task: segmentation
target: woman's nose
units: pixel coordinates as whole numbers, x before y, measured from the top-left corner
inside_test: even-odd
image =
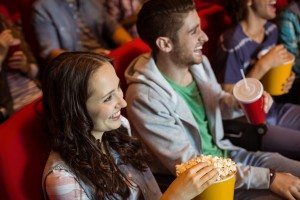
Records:
[[[120,107],[123,108],[127,106],[127,103],[123,97],[122,97],[119,102]]]
[[[123,93],[121,90],[118,96],[118,100],[117,104],[119,108],[123,108],[127,106],[127,103],[123,97]]]

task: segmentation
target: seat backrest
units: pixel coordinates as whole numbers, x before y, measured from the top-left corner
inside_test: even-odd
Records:
[[[43,199],[43,194],[41,184],[43,170],[50,151],[50,147],[45,129],[45,123],[41,99],[39,99],[24,107],[12,116],[4,123],[0,125],[0,199],[11,200],[36,200]]]
[[[288,5],[289,1],[287,0],[277,0],[276,3],[276,7],[277,7],[279,11],[283,9]]]
[[[120,79],[120,81],[121,87],[124,93],[126,92],[127,86],[125,78],[124,73],[129,64],[138,56],[144,53],[149,52],[151,51],[150,47],[141,40],[142,39],[137,38],[132,41],[121,46],[111,51],[112,52],[108,55],[113,61],[114,66],[117,74]]]
[[[204,6],[200,7],[197,11],[199,16],[201,19],[201,26],[202,30],[206,33],[209,39],[204,45],[203,49],[203,53],[207,56],[210,61],[212,61],[215,55],[219,38],[219,37],[223,31],[232,25],[232,21],[230,17],[227,13],[223,5],[216,3],[211,2],[209,3],[206,2],[205,7]]]

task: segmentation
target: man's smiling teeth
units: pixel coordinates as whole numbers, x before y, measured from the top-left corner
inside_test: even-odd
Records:
[[[119,110],[118,112],[114,114],[109,118],[115,118],[119,116],[121,112]]]
[[[200,54],[202,49],[202,46],[198,46],[200,47],[196,47],[194,50],[194,53]]]
[[[197,51],[202,50],[202,46],[198,47],[195,49]]]

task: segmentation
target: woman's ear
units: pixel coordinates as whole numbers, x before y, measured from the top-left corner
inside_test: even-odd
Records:
[[[172,52],[173,46],[173,44],[171,40],[169,39],[171,38],[165,37],[158,37],[156,40],[156,44],[159,49],[164,52],[169,53],[171,50]]]

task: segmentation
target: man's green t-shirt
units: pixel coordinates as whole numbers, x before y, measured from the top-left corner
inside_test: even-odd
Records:
[[[213,139],[209,129],[208,122],[206,116],[205,109],[203,103],[202,98],[195,82],[194,80],[190,85],[184,87],[177,84],[168,78],[169,77],[164,76],[169,83],[172,87],[185,101],[189,107],[191,111],[198,126],[199,133],[201,140],[202,148],[204,156],[205,155],[212,155],[222,157],[226,156],[225,155],[223,151],[217,147],[213,141]]]

